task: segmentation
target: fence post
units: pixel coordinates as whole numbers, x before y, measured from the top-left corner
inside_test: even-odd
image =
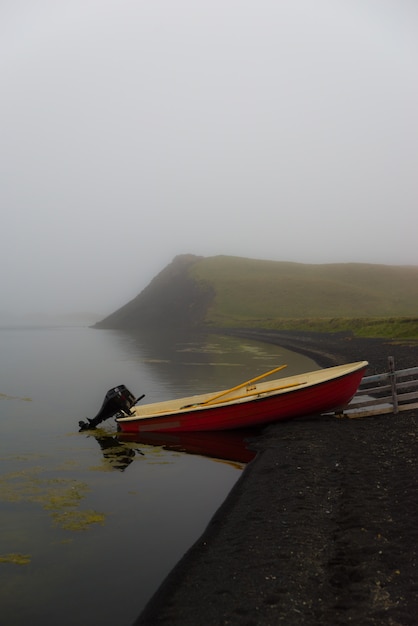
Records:
[[[398,402],[396,384],[396,373],[395,368],[394,357],[390,356],[389,355],[388,359],[391,388],[392,395],[393,413],[396,414],[398,413]]]

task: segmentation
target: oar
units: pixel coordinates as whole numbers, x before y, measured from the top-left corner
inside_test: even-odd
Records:
[[[199,404],[199,405],[203,405],[211,403],[224,396],[228,394],[244,387],[250,384],[254,383],[287,367],[287,365],[285,364],[265,373],[254,378],[244,382],[234,387],[220,393]]]
[[[247,398],[251,396],[269,394],[281,390],[306,384],[306,381],[302,382],[290,383],[262,391],[257,390],[249,392],[243,395],[235,396],[232,398],[225,398],[218,403],[228,402],[232,402],[240,399]],[[213,400],[209,400],[201,404],[211,404]],[[200,405],[191,405],[194,406],[201,406]]]

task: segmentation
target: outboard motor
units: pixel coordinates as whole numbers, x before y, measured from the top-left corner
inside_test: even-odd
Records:
[[[131,407],[135,405],[138,400],[142,399],[144,395],[137,399],[133,395],[124,385],[120,385],[111,389],[107,392],[101,408],[97,415],[91,419],[87,418],[87,422],[79,421],[79,427],[80,431],[85,430],[92,429],[105,420],[119,413],[123,415],[132,415]]]

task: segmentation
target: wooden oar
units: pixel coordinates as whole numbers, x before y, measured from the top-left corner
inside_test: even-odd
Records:
[[[266,394],[272,393],[283,389],[287,389],[292,387],[301,386],[307,384],[305,380],[302,382],[297,382],[279,386],[268,389],[263,391],[257,390],[252,391],[247,393],[243,395],[235,396],[232,398],[225,398],[219,401],[219,403],[228,402],[233,402],[240,399],[247,398],[251,396],[258,395],[260,396]],[[212,399],[201,404],[210,404],[214,401]],[[200,404],[198,405],[190,405],[193,406],[201,406]],[[214,402],[218,403],[217,401]]]
[[[203,405],[214,402],[220,398],[246,386],[250,384],[254,383],[287,367],[287,365],[285,364],[265,373],[247,381],[227,390],[220,393],[199,404],[199,405]]]

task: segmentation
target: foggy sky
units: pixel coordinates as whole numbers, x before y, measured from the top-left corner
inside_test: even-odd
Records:
[[[307,263],[356,262],[418,265],[418,81],[418,4],[413,0],[70,0],[3,0],[0,6],[0,183],[2,284],[0,310],[20,314],[31,311],[91,311],[108,314],[138,294],[177,254],[190,253],[206,256],[221,254]]]

